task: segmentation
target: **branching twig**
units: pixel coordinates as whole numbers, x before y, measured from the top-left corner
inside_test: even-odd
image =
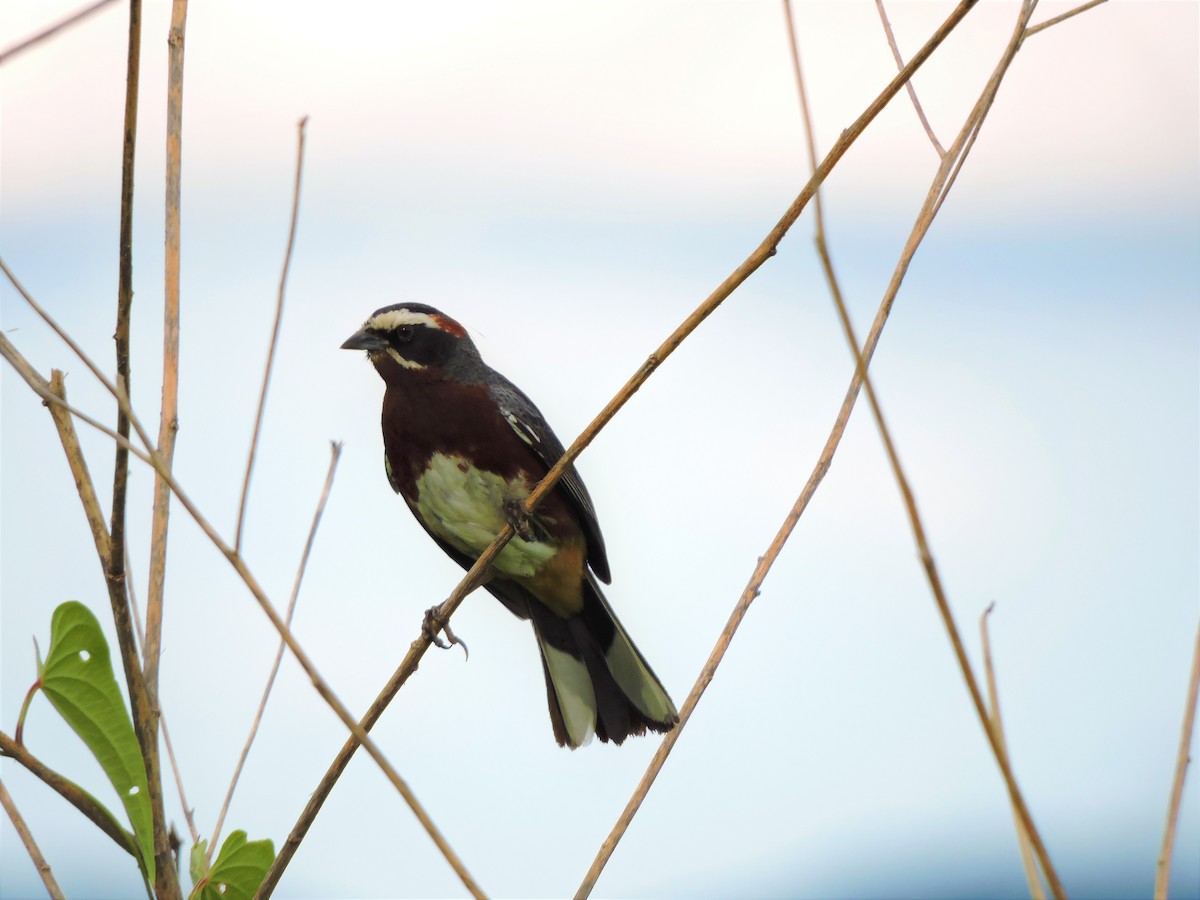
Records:
[[[114,0],[96,0],[96,1],[37,33],[0,52],[0,65],[4,64],[20,53],[45,40],[64,29],[83,20],[113,1]]]
[[[145,453],[132,448],[128,441],[104,426],[68,407],[48,389],[48,385],[0,331],[0,352],[43,400],[63,406],[83,421],[93,424],[119,442],[124,442],[134,454],[148,463],[167,484],[176,498],[212,543],[227,559],[304,670],[318,693],[333,710],[367,751],[410,807],[420,822],[466,887],[476,898],[484,895],[406,783],[337,697],[298,643],[241,557],[224,541],[183,490],[158,452],[150,445]],[[1,260],[0,268],[32,306],[57,331],[61,331],[53,320],[24,290]],[[132,426],[141,434],[140,424],[129,408],[126,400],[107,379],[100,377],[118,402],[125,404]],[[94,369],[94,363],[71,342],[85,364]]]
[[[52,900],[64,900],[64,896],[55,879],[51,869],[41,852],[34,838],[2,781],[0,781],[0,804],[5,810],[36,868],[47,891]]]
[[[248,455],[235,532],[234,550],[241,553],[242,535],[249,489],[258,443],[280,330],[287,281],[297,227],[305,142],[305,129],[307,121],[307,115],[298,122],[298,142],[296,168],[291,216],[284,261],[280,277],[274,323],[269,344],[262,386]]]
[[[634,792],[610,833],[603,843],[575,895],[577,899],[587,897],[646,796],[712,678],[747,610],[759,593],[763,581],[827,471],[842,436],[861,384],[861,374],[856,370],[825,446],[804,488],[766,551],[759,561],[686,700],[681,708],[679,725],[665,737]],[[971,4],[960,4],[921,50],[889,86],[889,99],[904,84],[969,10]],[[828,154],[809,183],[815,193],[823,179],[818,177],[828,167]],[[885,315],[877,318],[870,343],[871,354],[886,319]],[[831,155],[838,148],[835,142]]]
[[[981,616],[979,624],[991,725],[995,732],[1002,751],[1007,755],[1007,746],[1000,709],[998,691],[993,664],[988,626],[988,619],[995,606],[994,602],[989,604]],[[1045,892],[1038,874],[1029,837],[1017,811],[1013,809],[1014,826],[1023,867],[1032,900],[1045,900]]]
[[[926,116],[917,96],[914,86],[911,81],[906,84],[906,88],[917,115],[939,158],[944,158],[946,152],[938,140]],[[902,68],[904,63],[882,0],[876,0],[876,7],[880,17],[888,43],[898,68]],[[789,20],[789,32],[791,27]]]
[[[864,377],[868,399],[895,476],[905,502],[919,555],[963,677],[994,755],[1003,775],[1015,813],[1029,837],[1051,890],[1056,898],[1064,897],[1063,889],[1015,780],[1007,756],[994,731],[942,587],[908,481],[903,471],[872,386],[866,374],[870,356],[861,352],[833,273],[823,239],[818,246],[827,274],[835,288],[833,292],[845,334],[855,356],[857,369]],[[946,196],[954,177],[961,167],[993,102],[1000,84],[1023,40],[1026,27],[1036,5],[1036,0],[1028,0],[1023,5],[1008,46],[952,147],[943,159],[884,297],[880,312],[891,306],[910,261]]]
[[[285,651],[285,644],[281,640],[248,736],[239,758],[224,801],[220,810],[205,859],[210,863],[219,839],[224,820],[250,749],[254,741]],[[285,622],[290,627],[303,578],[319,524],[331,490],[342,447],[340,443],[334,441],[331,445],[331,457],[327,474],[303,551],[285,616]]]
[[[120,847],[136,859],[140,857],[133,834],[121,828],[116,822],[92,796],[75,784],[51,769],[34,756],[23,746],[4,733],[0,732],[0,754],[13,759],[71,804],[105,833]]]
[[[1107,1],[1105,0],[1089,0],[1089,1],[1069,11],[1027,28],[1025,32],[1025,37],[1029,37],[1043,30],[1066,20],[1080,14]]]
[[[1161,849],[1156,868],[1154,900],[1163,900],[1167,897],[1176,828],[1182,800],[1183,786],[1189,762],[1189,753],[1196,716],[1198,696],[1200,692],[1200,627],[1198,627],[1191,668],[1185,711]]]
[[[553,488],[565,470],[661,364],[733,291],[774,254],[779,243],[807,205],[815,190],[862,132],[978,0],[961,0],[944,24],[853,124],[842,133],[817,171],[756,250],[713,291],[647,359],[570,446],[524,502],[526,510],[531,512]],[[257,897],[267,897],[285,866],[289,847],[302,837],[354,750],[349,740],[322,780],[280,853]],[[437,610],[434,619],[445,623],[468,594],[484,580],[488,567],[514,534],[511,525],[506,525]],[[413,642],[407,656],[371,708],[382,710],[415,669],[432,642],[427,635],[423,634]],[[668,737],[668,741],[681,730],[678,726]],[[267,886],[273,875],[276,881]]]

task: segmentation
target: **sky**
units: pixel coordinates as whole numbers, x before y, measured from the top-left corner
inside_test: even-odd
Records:
[[[350,710],[364,711],[417,635],[423,610],[447,596],[462,573],[433,546],[385,481],[378,421],[382,384],[363,358],[337,349],[376,307],[407,300],[434,304],[467,326],[486,360],[524,388],[568,444],[669,333],[757,246],[805,183],[807,164],[781,6],[765,2],[353,4],[333,15],[302,4],[193,3],[187,21],[183,169],[182,328],[178,478],[219,532],[232,536],[286,238],[299,118],[309,116],[300,220],[279,348],[246,522],[245,558],[277,607],[285,605],[335,439],[345,446],[299,599],[294,634]],[[1008,745],[1018,780],[1069,894],[1090,898],[1150,894],[1176,755],[1200,599],[1200,5],[1114,1],[1029,38],[1014,62],[976,145],[903,283],[871,369],[972,663],[982,665],[977,621],[987,605]],[[603,897],[994,897],[1025,892],[1006,796],[935,609],[878,435],[865,406],[856,410],[829,473],[779,558],[685,732],[595,889]],[[768,260],[660,369],[580,457],[614,569],[608,599],[680,706],[746,583],[814,466],[854,369],[813,249],[809,210]],[[480,592],[453,619],[472,654],[431,652],[372,734],[485,890],[496,897],[551,897],[572,894],[658,746],[651,738],[569,752],[554,745],[530,628]],[[0,254],[30,291],[111,373],[127,12],[118,4],[0,68]],[[172,512],[160,696],[200,832],[209,837],[277,645],[275,632],[223,558],[176,505]],[[6,366],[0,372],[0,729],[11,734],[55,605],[79,599],[106,621],[105,586],[55,433],[39,402]],[[276,894],[293,898],[461,896],[462,886],[375,765],[363,755],[349,766]],[[836,168],[825,188],[827,235],[854,321],[866,331],[938,163],[906,97],[896,98]],[[286,660],[225,826],[281,842],[346,734],[291,659]],[[134,240],[133,402],[156,431],[161,361],[167,2],[147,2],[144,16]],[[821,152],[854,120],[896,70],[872,3],[797,3],[796,28]],[[139,878],[128,857],[33,777],[6,760],[0,773],[69,897],[136,897]],[[936,134],[949,145],[1010,37],[1017,6],[983,2],[914,80]],[[8,285],[0,286],[0,327],[39,370],[65,369],[71,402],[109,422],[114,403]],[[25,724],[29,750],[116,808],[99,767],[42,697]],[[1186,784],[1171,896],[1200,897],[1200,780]],[[145,597],[152,478],[135,467],[130,498],[131,555],[138,601]],[[69,12],[75,3],[9,0],[0,11],[0,49]],[[33,866],[6,819],[0,825],[0,896],[41,895]],[[949,2],[888,4],[900,49],[911,55],[949,12]],[[112,443],[84,429],[82,445],[106,508]],[[168,817],[186,835],[180,799],[168,790]],[[1070,8],[1043,3],[1035,21]]]

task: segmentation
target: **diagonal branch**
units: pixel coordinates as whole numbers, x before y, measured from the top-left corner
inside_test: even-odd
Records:
[[[149,442],[145,452],[135,450],[128,440],[66,405],[62,399],[53,394],[45,382],[0,330],[0,353],[26,381],[38,396],[51,403],[62,406],[82,421],[86,421],[130,448],[131,453],[146,461],[166,483],[175,497],[212,543],[230,563],[301,666],[317,691],[362,745],[410,807],[437,847],[474,897],[485,896],[404,780],[352,716],[321,675],[300,645],[240,556],[220,536],[176,481],[166,463]],[[57,325],[25,291],[1,260],[0,268],[35,310],[57,331],[61,331]],[[134,429],[140,431],[140,425],[121,393],[101,376],[106,386],[125,407]],[[86,365],[94,367],[90,359],[77,350]],[[160,890],[159,895],[174,896],[171,890]]]
[[[939,157],[944,159],[946,152],[938,140],[926,116],[917,96],[914,86],[911,81],[906,84],[906,88],[920,122]],[[876,7],[882,23],[888,43],[898,68],[903,68],[904,62],[882,0],[876,0]]]
[[[0,52],[0,65],[4,64],[22,52],[51,37],[61,30],[80,22],[107,5],[114,0],[96,0],[94,2],[35,34]]]
[[[988,695],[988,703],[991,714],[990,722],[999,740],[1002,750],[1007,754],[1008,750],[1004,732],[992,655],[988,623],[988,619],[995,607],[994,601],[987,606],[980,618],[980,632],[984,669]],[[1013,813],[1015,831],[1023,867],[1030,892],[1031,900],[1045,900],[1045,894],[1036,866],[1029,837],[1020,818],[1014,808]]]
[[[834,278],[822,235],[818,245],[827,274],[835,288],[833,292],[845,334],[855,356],[857,369],[863,375],[870,405],[907,510],[919,555],[965,683],[1008,790],[1011,804],[1035,851],[1052,893],[1057,899],[1064,896],[1063,889],[1016,782],[1007,756],[994,730],[943,589],[915,503],[914,498],[866,371],[869,361],[868,355],[859,352],[859,345]],[[1023,5],[1009,43],[969,117],[941,165],[886,292],[880,312],[891,305],[912,257],[928,229],[974,141],[993,102],[1001,82],[1023,41],[1027,25],[1037,0],[1030,0]]]
[[[285,296],[285,289],[289,272],[297,227],[305,144],[305,134],[307,119],[306,115],[298,122],[298,142],[296,168],[290,224],[283,266],[280,278],[274,322],[268,349],[267,358],[247,462],[236,525],[234,547],[236,551],[241,552],[242,536],[250,482],[252,475],[280,330]]]
[[[105,833],[120,847],[137,860],[139,854],[132,833],[124,830],[99,802],[77,785],[48,767],[33,755],[23,746],[4,733],[0,732],[0,754],[13,759],[71,804]]]
[[[3,806],[37,870],[45,888],[52,900],[65,900],[65,896],[60,889],[49,865],[42,854],[33,836],[2,781],[0,781],[0,806]]]
[[[658,347],[569,447],[525,501],[525,508],[531,512],[553,487],[566,469],[669,355],[713,312],[733,291],[774,254],[779,243],[802,212],[820,184],[862,132],[972,8],[977,0],[961,0],[942,26],[837,141],[816,172],[756,250]],[[256,897],[268,897],[323,802],[356,749],[349,739],[329,768],[281,850]],[[485,580],[488,567],[513,535],[513,529],[506,525],[437,610],[433,619],[444,624],[470,592]],[[412,644],[402,663],[361,722],[364,730],[369,729],[417,666],[432,642],[424,632]],[[668,737],[669,741],[682,729],[683,720]]]
[[[1169,887],[1170,871],[1176,830],[1182,799],[1183,787],[1189,762],[1189,752],[1196,716],[1198,696],[1200,692],[1200,628],[1198,626],[1187,693],[1183,723],[1161,849],[1157,864],[1154,894],[1155,900],[1165,900]]]
[[[210,863],[219,839],[223,823],[242,771],[260,724],[285,651],[285,644],[281,640],[245,745],[239,758],[224,801],[219,813],[206,856],[206,863]],[[332,442],[331,447],[331,457],[328,470],[299,565],[285,616],[285,622],[290,627],[303,578],[319,524],[331,490],[342,448],[342,443]]]

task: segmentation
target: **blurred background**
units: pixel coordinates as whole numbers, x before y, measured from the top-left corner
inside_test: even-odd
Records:
[[[298,238],[244,541],[246,559],[277,605],[285,605],[334,440],[346,445],[295,615],[295,635],[351,710],[364,711],[417,635],[423,610],[448,595],[462,573],[429,540],[385,482],[378,419],[383,385],[362,356],[337,349],[374,308],[407,299],[433,304],[466,324],[487,361],[529,392],[568,444],[648,355],[766,235],[806,181],[807,164],[782,10],[776,2],[354,4],[340,7],[215,1],[191,5],[186,36],[179,479],[217,528],[231,539],[286,239],[298,119],[310,116]],[[981,666],[977,621],[986,605],[1014,769],[1068,892],[1081,897],[1146,897],[1153,885],[1200,606],[1200,8],[1194,3],[1109,3],[1027,39],[974,150],[902,287],[872,370],[970,655]],[[825,481],[774,568],[678,746],[597,886],[597,897],[996,897],[1025,893],[1006,795],[936,613],[875,427],[861,406]],[[810,211],[763,267],[682,346],[586,451],[578,465],[597,503],[614,575],[609,600],[681,705],[737,598],[816,462],[853,369],[813,248]],[[453,620],[472,654],[431,652],[373,733],[485,890],[499,897],[571,894],[654,753],[655,739],[565,752],[553,743],[531,630],[481,591]],[[118,3],[0,69],[0,253],[28,289],[111,373],[127,9]],[[210,834],[278,640],[228,565],[177,505],[173,507],[160,695],[200,831]],[[42,405],[7,366],[0,370],[0,726],[10,735],[57,603],[83,600],[110,629],[104,585],[61,449]],[[351,765],[287,872],[279,897],[454,897],[463,888],[374,764],[362,754]],[[845,157],[825,186],[828,239],[857,326],[865,334],[939,160],[901,94]],[[134,404],[156,431],[161,363],[166,37],[171,5],[150,1],[144,15],[134,240]],[[281,842],[343,739],[345,730],[288,658],[225,826]],[[896,71],[873,3],[797,3],[794,14],[821,154]],[[69,897],[139,896],[132,861],[56,795],[9,761],[0,772]],[[992,1],[976,9],[914,80],[937,135],[948,146],[1010,37],[1018,6]],[[114,402],[6,284],[0,287],[0,326],[41,372],[63,367],[73,403],[113,422]],[[27,747],[115,808],[118,801],[84,747],[40,697],[26,722]],[[1178,833],[1173,896],[1200,897],[1200,777],[1191,772]],[[152,479],[135,463],[129,507],[134,584],[144,600]],[[0,11],[0,48],[73,10],[75,2],[8,0]],[[888,9],[906,57],[926,40],[953,4],[893,2]],[[0,894],[41,895],[34,869],[6,818],[0,826]],[[108,509],[112,442],[80,426],[93,476]],[[186,834],[179,798],[168,789],[169,817]],[[1071,8],[1043,3],[1035,22]]]

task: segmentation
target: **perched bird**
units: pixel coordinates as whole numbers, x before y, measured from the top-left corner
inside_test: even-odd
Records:
[[[515,385],[485,364],[465,328],[448,316],[424,304],[404,303],[378,309],[341,348],[363,350],[385,383],[382,426],[387,478],[428,533],[451,558],[468,569],[508,522],[517,533],[498,555],[486,588],[519,618],[531,620],[541,654],[553,732],[558,743],[575,749],[595,736],[619,744],[631,735],[669,731],[679,718],[668,694],[613,613],[596,580],[611,582],[605,547],[590,496],[573,465],[531,515],[522,503],[565,450],[535,405]]]

